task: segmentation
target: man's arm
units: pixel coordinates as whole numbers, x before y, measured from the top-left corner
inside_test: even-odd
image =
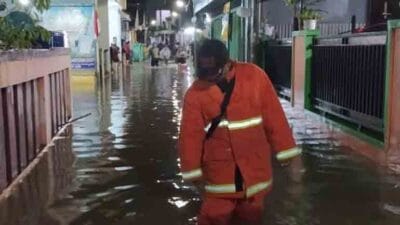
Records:
[[[206,134],[204,130],[205,123],[202,116],[200,104],[193,94],[189,90],[185,97],[184,102],[181,124],[180,132],[179,145],[179,153],[180,157],[181,167],[182,176],[184,180],[192,181],[201,180],[203,173],[202,174],[201,162],[203,147],[203,142]]]
[[[260,83],[262,107],[264,128],[266,132],[268,139],[273,151],[275,152],[278,160],[283,165],[287,164],[292,159],[301,154],[301,149],[297,148],[292,132],[290,128],[284,112],[280,103],[278,97],[272,84],[270,80],[265,72],[258,68],[257,67],[257,72],[260,73],[261,82]]]

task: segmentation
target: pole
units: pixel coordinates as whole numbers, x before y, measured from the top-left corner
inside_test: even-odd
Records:
[[[250,27],[249,38],[250,42],[249,47],[251,50],[249,56],[249,61],[254,62],[255,60],[255,49],[256,39],[258,35],[258,25],[257,23],[258,17],[256,13],[258,10],[259,5],[257,3],[256,5],[256,0],[250,0],[250,6],[249,4],[250,9],[254,9],[250,18]]]

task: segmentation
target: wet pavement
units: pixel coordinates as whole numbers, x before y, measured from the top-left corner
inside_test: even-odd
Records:
[[[123,225],[127,224],[148,225],[186,225],[195,224],[196,213],[200,205],[200,197],[194,188],[181,182],[176,147],[182,99],[185,91],[194,79],[185,73],[178,73],[175,67],[152,69],[142,64],[134,64],[131,68],[102,82],[95,82],[88,85],[74,86],[74,116],[92,113],[91,115],[74,123],[72,143],[75,162],[68,163],[47,179],[53,180],[52,191],[48,198],[32,198],[28,196],[43,192],[43,179],[38,174],[24,184],[32,186],[19,195],[21,200],[8,202],[12,205],[0,205],[0,209],[9,208],[15,209],[1,214],[0,225],[24,224],[63,225]],[[290,168],[283,169],[276,165],[273,191],[266,201],[265,224],[272,225],[400,225],[400,178],[388,173],[365,158],[353,153],[338,140],[332,137],[330,127],[319,127],[314,119],[298,114],[287,102],[282,101],[297,140],[304,150],[303,165],[302,177],[291,177]],[[24,220],[8,219],[19,214],[17,205],[31,200],[44,202],[34,213],[29,213],[29,208],[19,212],[25,215]],[[53,188],[54,184],[60,184],[58,188]],[[37,173],[46,169],[39,168]],[[63,155],[58,160],[63,161]]]

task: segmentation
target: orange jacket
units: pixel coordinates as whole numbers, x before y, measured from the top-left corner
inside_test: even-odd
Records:
[[[300,154],[301,150],[297,148],[284,113],[273,87],[265,72],[253,64],[239,63],[233,63],[232,70],[228,73],[228,78],[235,76],[236,82],[229,105],[227,109],[226,117],[219,125],[210,139],[205,140],[206,131],[209,127],[211,120],[219,114],[223,95],[218,86],[204,81],[198,80],[194,82],[185,95],[179,143],[179,150],[182,176],[184,180],[203,180],[207,183],[205,187],[207,196],[236,198],[249,197],[262,192],[266,193],[270,189],[272,182],[271,154],[275,152],[278,160],[286,160]],[[235,185],[235,170],[238,166],[243,179],[243,191],[237,191]]]

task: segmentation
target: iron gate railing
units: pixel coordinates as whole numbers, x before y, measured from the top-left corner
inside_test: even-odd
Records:
[[[373,34],[376,36],[359,36],[337,37],[318,39],[313,48],[313,59],[311,83],[313,105],[317,109],[357,124],[361,128],[365,128],[382,134],[384,130],[383,114],[385,82],[386,34]]]
[[[285,97],[290,98],[291,94],[291,80],[292,48],[292,44],[267,43],[265,51],[265,68],[264,68],[266,72],[269,76],[272,82],[276,88],[279,94]]]
[[[352,27],[351,23],[342,23],[338,24],[326,23],[319,23],[318,25],[318,29],[320,32],[320,36],[324,37],[327,36],[342,34],[347,33],[351,33],[352,31]],[[272,25],[275,29],[275,34],[274,36],[278,39],[292,38],[292,32],[293,24],[278,24],[276,25]],[[357,29],[365,26],[365,24],[361,23],[355,25],[356,30]]]

